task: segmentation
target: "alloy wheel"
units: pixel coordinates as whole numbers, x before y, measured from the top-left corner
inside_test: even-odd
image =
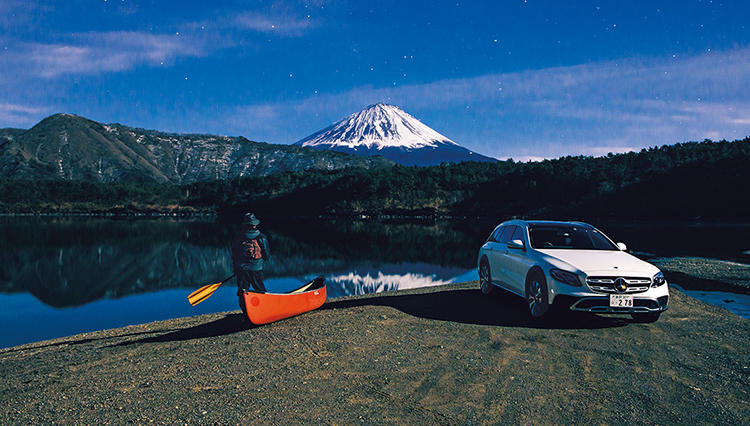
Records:
[[[535,280],[530,284],[528,299],[529,309],[532,315],[535,316],[536,310],[538,305],[540,292],[540,287],[539,282]]]
[[[482,262],[480,266],[479,274],[480,278],[480,287],[483,294],[490,294],[492,291],[491,276],[489,266],[486,262]]]
[[[527,289],[527,302],[529,307],[529,311],[532,317],[538,318],[545,314],[547,309],[546,302],[546,291],[545,287],[538,278],[534,277],[530,282]]]

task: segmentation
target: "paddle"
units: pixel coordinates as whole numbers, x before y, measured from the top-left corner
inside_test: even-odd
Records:
[[[314,283],[314,281],[311,281],[311,282],[297,289],[290,292],[288,293],[291,294],[295,294],[303,292],[310,288]]]
[[[316,278],[303,286],[297,289],[290,292],[288,293],[291,294],[295,294],[307,291],[312,287],[317,286],[315,285],[320,285],[324,279],[322,276]]]
[[[194,306],[203,301],[213,294],[217,290],[220,285],[234,277],[234,274],[229,277],[217,283],[207,285],[202,287],[198,289],[192,293],[187,297],[190,304]]]

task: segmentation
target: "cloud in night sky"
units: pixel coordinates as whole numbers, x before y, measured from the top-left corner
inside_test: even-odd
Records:
[[[146,64],[154,66],[162,65],[180,57],[197,57],[204,54],[205,47],[201,41],[190,37],[182,37],[178,34],[155,34],[144,32],[122,31],[94,32],[74,34],[68,42],[60,43],[24,43],[15,51],[4,54],[4,62],[12,68],[24,68],[27,73],[47,78],[51,78],[68,74],[95,74],[103,72],[116,72],[128,70],[140,64]]]
[[[4,103],[0,103],[0,122],[8,122],[12,123],[24,121],[28,121],[30,118],[33,119],[41,114],[49,113],[49,108],[34,107]]]
[[[750,115],[750,48],[679,59],[623,60],[438,81],[432,83],[381,88],[361,87],[334,94],[318,95],[292,101],[241,106],[235,111],[233,121],[247,123],[247,135],[266,135],[265,139],[292,142],[372,103],[385,102],[401,106],[440,132],[460,143],[468,144],[481,152],[502,157],[509,156],[503,147],[510,145],[520,157],[549,156],[580,153],[598,155],[635,149],[639,147],[697,139],[747,136]],[[311,117],[318,117],[315,128],[290,127],[290,123],[309,123]],[[438,113],[442,110],[455,111],[453,118],[447,119]],[[551,147],[543,152],[535,151],[542,145]],[[467,123],[463,130],[458,122]]]
[[[241,12],[234,16],[231,23],[236,27],[242,29],[248,29],[261,32],[292,36],[300,36],[307,30],[314,26],[313,22],[309,19],[284,16],[271,16],[255,12]]]

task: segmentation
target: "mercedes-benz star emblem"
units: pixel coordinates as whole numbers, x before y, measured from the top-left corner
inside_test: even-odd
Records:
[[[623,293],[627,291],[628,286],[626,280],[623,278],[617,278],[614,282],[614,286],[616,291],[620,293]]]

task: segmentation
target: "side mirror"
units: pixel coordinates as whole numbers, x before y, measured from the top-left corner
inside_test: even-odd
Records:
[[[521,250],[525,249],[523,241],[521,240],[515,239],[517,240],[512,240],[507,243],[507,247],[510,249],[521,249]]]
[[[623,242],[619,242],[618,241],[617,246],[621,251],[627,251],[627,247],[626,244],[622,243]]]

